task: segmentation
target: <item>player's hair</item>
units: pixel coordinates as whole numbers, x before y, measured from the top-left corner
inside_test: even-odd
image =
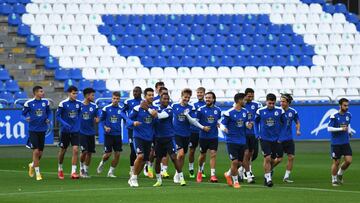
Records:
[[[166,96],[170,97],[168,93],[163,93],[163,95],[162,93],[160,97],[163,98],[165,96]]]
[[[181,91],[181,96],[186,95],[184,94],[189,94],[191,97],[192,93],[192,90],[188,88],[186,88]]]
[[[254,93],[255,92],[254,89],[250,88],[246,88],[245,91],[245,95],[249,94],[250,93]]]
[[[138,90],[140,90],[140,93],[142,91],[141,87],[137,86],[135,86],[133,90],[133,91]]]
[[[161,81],[157,82],[155,84],[155,89],[159,87],[160,86],[165,86],[165,83]]]
[[[198,87],[196,91],[206,92],[205,91],[207,90],[203,87]]]
[[[116,91],[112,93],[112,96],[118,97],[122,97],[121,96],[120,92]]]
[[[281,94],[281,98],[287,99],[285,100],[290,104],[291,104],[293,100],[293,96],[292,98],[291,94],[285,93],[283,94]]]
[[[95,93],[95,90],[92,88],[85,88],[83,91],[83,95],[85,96],[92,93]]]
[[[245,94],[243,93],[238,93],[234,95],[234,101],[236,104],[239,100],[243,100],[245,98]]]
[[[339,101],[339,105],[341,105],[345,102],[349,102],[349,100],[345,98],[341,98]]]
[[[154,89],[150,88],[146,88],[144,91],[144,95],[146,96],[148,92],[154,92]]]
[[[78,88],[74,86],[70,86],[67,90],[68,93],[70,93],[74,91],[77,92],[78,90]]]
[[[216,103],[216,96],[214,92],[210,91],[211,92],[208,92],[204,95],[208,95],[208,94],[212,95],[213,99],[214,99],[214,103]]]
[[[38,90],[43,89],[41,86],[35,86],[34,85],[33,90],[34,95]]]
[[[272,93],[268,93],[270,94],[267,94],[266,99],[266,101],[276,101],[276,95]]]
[[[161,88],[160,86],[159,93],[165,90],[168,91],[168,90],[169,89],[164,86],[162,86]],[[160,94],[160,96],[161,96],[161,95]]]

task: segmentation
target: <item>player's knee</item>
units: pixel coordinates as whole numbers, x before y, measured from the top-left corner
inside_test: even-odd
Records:
[[[138,160],[140,161],[144,161],[144,155],[142,154],[138,154],[137,157]]]
[[[73,147],[73,153],[75,154],[76,152],[76,155],[79,151],[78,147]]]
[[[290,154],[289,156],[288,154],[288,159],[289,161],[293,161],[295,157],[295,156]]]
[[[241,163],[236,159],[232,161],[232,165],[235,166],[237,166]]]

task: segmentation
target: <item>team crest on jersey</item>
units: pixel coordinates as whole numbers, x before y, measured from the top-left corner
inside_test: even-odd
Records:
[[[116,113],[121,114],[121,110],[117,110],[119,111]]]
[[[210,123],[214,123],[215,121],[215,120],[214,116],[211,115],[207,117],[207,122]]]
[[[41,117],[43,115],[43,111],[41,109],[37,109],[35,112],[36,116]]]
[[[110,122],[113,123],[117,123],[118,121],[118,117],[116,115],[112,115],[110,118]]]
[[[79,108],[79,104],[76,104],[76,108],[78,109]]]
[[[92,113],[93,109],[92,106],[91,108],[90,106],[89,111],[91,111]]]
[[[214,113],[215,115],[219,113],[218,112],[217,110],[214,110]]]
[[[78,113],[74,110],[71,110],[68,114],[70,118],[76,118],[77,114]]]
[[[240,120],[237,120],[237,127],[243,127],[244,123],[242,119],[238,119]]]
[[[90,116],[88,112],[84,112],[82,115],[83,119],[85,120],[89,120],[90,118]]]
[[[255,108],[254,104],[253,106],[252,104],[251,109],[254,110]]]
[[[275,125],[275,120],[271,118],[267,118],[269,119],[266,119],[265,124],[270,127]]]
[[[279,114],[277,111],[273,114],[276,116],[280,115]]]
[[[185,113],[180,113],[178,116],[178,120],[182,122],[185,121],[186,117],[184,114]]]
[[[245,118],[246,117],[246,113],[244,113],[241,115]]]
[[[289,112],[288,116],[291,117],[293,116],[291,112]]]
[[[149,124],[152,123],[152,119],[153,120],[151,116],[150,115],[145,117],[144,117],[143,121],[145,121],[143,122]]]
[[[47,105],[44,103],[42,103],[42,106],[45,107]]]
[[[346,121],[349,121],[350,119],[347,115],[346,117]]]

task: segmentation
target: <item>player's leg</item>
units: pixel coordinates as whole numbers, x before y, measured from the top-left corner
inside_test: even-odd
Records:
[[[331,147],[332,163],[331,169],[332,183],[333,186],[339,186],[341,184],[337,177],[337,173],[340,165],[340,161],[342,156],[342,150],[340,145],[332,145]]]
[[[284,153],[286,153],[288,158],[286,168],[285,174],[283,180],[285,182],[290,183],[294,182],[290,179],[290,175],[293,168],[293,165],[295,157],[295,148],[294,141],[290,141],[284,144],[283,142],[283,147]]]
[[[132,129],[128,129],[129,144],[130,148],[130,158],[129,156],[130,164],[130,177],[133,174],[134,170],[134,163],[136,158],[136,154],[135,149],[133,143],[133,131]]]
[[[263,164],[264,174],[264,185],[270,187],[272,187],[273,186],[271,174],[271,159],[272,161],[271,155],[272,151],[271,146],[271,142],[263,140],[261,140],[261,146],[264,156]]]
[[[231,163],[230,164],[230,169],[224,173],[224,176],[228,185],[231,186],[233,186],[233,184],[236,180],[238,183],[238,169],[239,163],[238,158],[239,156],[237,148],[238,148],[236,144],[228,143],[226,144],[227,152],[228,152]],[[236,178],[234,177],[235,175],[236,177]]]
[[[174,164],[176,172],[176,181],[174,178],[174,182],[180,183],[181,186],[185,186],[186,185],[186,181],[185,181],[182,169],[182,167],[177,159],[176,150],[176,146],[175,139],[173,138],[168,138],[166,142],[165,144],[164,142],[165,149],[164,147],[164,151],[166,155],[167,153]]]
[[[217,138],[215,139],[206,140],[208,141],[208,148],[210,152],[210,169],[211,173],[210,182],[218,182],[218,180],[216,174],[216,158],[218,146],[218,140]]]
[[[184,165],[185,154],[187,153],[188,149],[189,142],[189,138],[185,137],[177,136],[175,136],[175,140],[177,147],[177,158],[179,165],[179,166],[182,170]],[[176,172],[173,179],[174,183],[180,183],[180,179],[178,171],[176,171]]]
[[[79,154],[79,147],[80,139],[78,134],[76,133],[72,133],[71,136],[72,154],[72,163],[71,178],[74,179],[78,179],[79,177],[79,175],[77,173],[77,166]]]
[[[147,171],[147,176],[150,178],[154,178],[153,163],[154,163],[155,155],[154,144],[153,144],[150,151],[149,156],[149,158],[147,162],[146,161]]]
[[[60,141],[59,143],[60,149],[58,153],[58,178],[60,179],[64,179],[63,168],[63,163],[65,154],[68,147],[70,143],[70,134],[68,133],[61,133],[60,137]]]
[[[158,187],[162,185],[161,167],[161,163],[163,159],[166,155],[166,150],[164,154],[164,149],[163,144],[160,139],[156,139],[155,142],[155,156],[156,154],[155,167],[156,179],[157,179],[156,183],[152,186],[157,187]]]
[[[108,135],[105,135],[104,138],[104,153],[100,162],[97,168],[97,173],[100,174],[102,173],[105,163],[108,161],[112,154],[113,149],[112,148],[113,143],[112,136]]]
[[[342,146],[342,153],[344,157],[344,161],[339,169],[337,173],[337,178],[340,183],[343,183],[343,175],[345,171],[345,169],[346,171],[351,164],[352,162],[352,150],[350,144],[345,144],[343,145]]]
[[[167,171],[168,167],[169,156],[167,154],[166,156],[162,158],[161,163],[161,176],[164,178],[169,178],[169,175]]]
[[[190,178],[195,178],[194,168],[195,152],[198,145],[199,139],[199,134],[197,133],[192,133],[190,138],[189,153],[189,173]]]
[[[283,157],[283,155],[284,152],[282,144],[277,142],[271,142],[271,157],[272,159],[271,164],[272,168],[271,166],[272,174],[274,169],[280,162],[281,164]]]
[[[137,157],[134,163],[134,173],[131,177],[128,182],[131,187],[138,187],[138,183],[137,178],[144,166],[145,162],[149,160],[149,158],[151,147],[152,142],[150,140],[150,142],[140,139],[134,138],[134,148],[137,149]]]
[[[85,159],[84,166],[86,178],[90,178],[89,173],[89,167],[91,162],[92,154],[96,152],[95,149],[95,136],[89,136],[88,141],[87,149],[87,153]]]
[[[108,172],[107,177],[116,178],[115,173],[115,169],[117,166],[120,158],[120,154],[122,150],[122,137],[120,136],[112,136],[113,138],[112,147],[114,151],[114,156],[112,161],[111,164],[110,168]]]
[[[80,158],[80,176],[81,178],[85,178],[85,168],[84,170],[85,161],[87,154],[87,147],[88,149],[87,145],[88,143],[87,136],[83,135],[80,135],[80,147],[81,151]]]

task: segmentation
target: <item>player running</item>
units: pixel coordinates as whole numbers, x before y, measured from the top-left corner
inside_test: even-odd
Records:
[[[352,163],[352,150],[350,144],[349,138],[353,135],[353,131],[350,125],[352,116],[350,112],[348,112],[349,105],[349,101],[345,98],[341,98],[339,101],[340,108],[338,113],[331,115],[327,130],[331,133],[331,150],[333,162],[331,167],[332,179],[332,186],[340,186],[343,182],[343,175],[344,173]],[[340,167],[341,157],[344,156],[344,161]]]
[[[185,187],[186,183],[183,174],[176,157],[176,148],[174,131],[172,122],[173,118],[173,114],[172,109],[169,105],[170,99],[169,95],[166,93],[162,93],[160,99],[160,105],[158,111],[158,118],[155,124],[155,150],[156,158],[155,167],[157,182],[153,185],[156,187],[161,186],[162,184],[161,166],[162,159],[168,155],[169,155],[171,159],[175,166],[175,168],[180,178],[180,185]]]
[[[98,110],[98,106],[94,102],[95,94],[95,90],[92,88],[84,88],[83,93],[85,98],[81,105],[80,138],[80,146],[81,150],[80,163],[80,177],[85,178],[90,178],[89,173],[89,166],[91,161],[92,153],[95,153],[95,137],[96,133],[95,126],[99,121]]]
[[[128,116],[135,106],[140,105],[140,104],[142,100],[141,95],[142,95],[142,91],[141,87],[136,86],[133,90],[133,99],[128,99],[124,101],[124,105],[123,110],[126,114]],[[133,143],[133,126],[129,125],[126,122],[125,126],[127,126],[128,135],[130,150],[130,177],[133,173],[134,169],[134,162],[136,158],[136,154]]]
[[[221,128],[225,135],[226,144],[228,152],[231,162],[231,166],[229,171],[225,172],[224,175],[226,179],[229,186],[233,186],[235,188],[241,188],[238,179],[238,168],[243,162],[245,149],[247,148],[246,141],[246,128],[251,129],[253,124],[253,123],[248,121],[248,111],[243,107],[245,94],[243,93],[237,93],[234,97],[235,106],[224,113],[222,119],[221,124]],[[250,173],[248,167],[247,169],[248,173]],[[251,179],[251,176],[249,174],[249,179]]]
[[[245,91],[245,107],[248,111],[249,122],[252,122],[253,124],[251,129],[246,129],[246,135],[247,149],[245,150],[244,159],[244,166],[248,166],[249,167],[251,179],[247,181],[252,183],[255,178],[254,174],[252,171],[252,161],[253,161],[257,158],[259,145],[258,140],[258,139],[255,135],[254,129],[254,125],[255,115],[257,110],[262,107],[262,104],[258,102],[254,101],[254,90],[251,88],[246,88]],[[244,167],[241,166],[239,169],[240,178],[248,179],[248,174],[245,172]]]
[[[202,178],[203,164],[206,159],[206,154],[209,149],[210,153],[210,172],[211,170],[210,182],[218,182],[215,169],[216,163],[216,155],[218,147],[218,132],[219,122],[221,118],[221,109],[215,105],[216,101],[216,95],[212,92],[207,92],[205,95],[205,99],[206,105],[201,107],[197,110],[196,117],[198,119],[192,119],[187,113],[186,115],[191,122],[198,125],[204,126],[200,132],[199,137],[200,153],[198,161],[199,166],[196,182],[202,182]]]
[[[283,155],[280,145],[278,141],[284,125],[286,121],[285,114],[284,110],[279,107],[275,107],[276,100],[276,96],[271,93],[266,96],[266,106],[261,108],[257,110],[255,120],[255,130],[260,130],[258,132],[261,142],[261,146],[264,156],[264,185],[269,187],[273,186],[272,178],[272,174],[273,166],[277,158],[281,159]]]
[[[193,125],[191,125],[191,132],[189,148],[189,177],[191,178],[195,178],[194,168],[195,152],[197,147],[199,143],[199,131],[201,130]],[[205,89],[204,87],[200,87],[196,89],[197,95],[197,97],[198,101],[194,103],[193,104],[195,108],[195,112],[194,110],[195,116],[198,109],[203,106],[206,105],[205,100],[204,102]],[[202,171],[203,178],[206,178],[206,176],[204,172]],[[203,165],[201,168],[204,169],[205,161]]]
[[[112,103],[108,105],[103,108],[101,116],[101,120],[103,123],[103,127],[105,132],[104,139],[104,154],[100,163],[97,168],[97,172],[98,174],[102,173],[104,165],[111,155],[114,150],[114,157],[111,163],[110,169],[107,174],[107,177],[116,178],[115,173],[115,169],[119,161],[120,155],[121,150],[122,152],[121,120],[124,119],[128,125],[138,126],[140,122],[134,122],[128,118],[123,110],[119,105],[120,99],[120,92],[113,92],[112,97]]]
[[[74,86],[70,86],[67,91],[68,93],[68,98],[60,102],[56,115],[57,120],[60,122],[61,126],[60,131],[61,131],[59,144],[60,148],[58,156],[58,178],[62,180],[64,179],[63,166],[63,162],[66,151],[70,143],[72,146],[72,160],[71,179],[79,179],[79,175],[77,173],[77,168],[78,154],[79,150],[78,148],[80,140],[79,138],[80,124],[81,105],[82,105],[81,101],[77,100],[78,89]]]
[[[34,98],[29,100],[25,102],[24,107],[22,111],[22,115],[26,120],[29,124],[29,136],[28,143],[33,151],[32,154],[32,161],[29,165],[29,176],[34,178],[34,169],[36,176],[36,180],[42,180],[42,176],[40,170],[39,163],[43,153],[46,133],[49,130],[49,126],[51,118],[51,114],[50,105],[49,101],[44,99],[44,89],[40,86],[34,86],[33,89]]]
[[[134,172],[128,181],[129,187],[139,187],[137,178],[144,166],[147,160],[148,162],[154,135],[154,125],[157,115],[157,111],[152,111],[158,109],[152,105],[153,100],[154,96],[154,90],[151,88],[146,88],[144,91],[144,101],[139,105],[134,107],[129,116],[129,118],[135,122],[136,120],[139,125],[135,126],[134,124],[134,129],[133,133],[134,139],[133,143],[137,154],[137,157],[134,163]],[[143,108],[149,108],[146,110]]]

